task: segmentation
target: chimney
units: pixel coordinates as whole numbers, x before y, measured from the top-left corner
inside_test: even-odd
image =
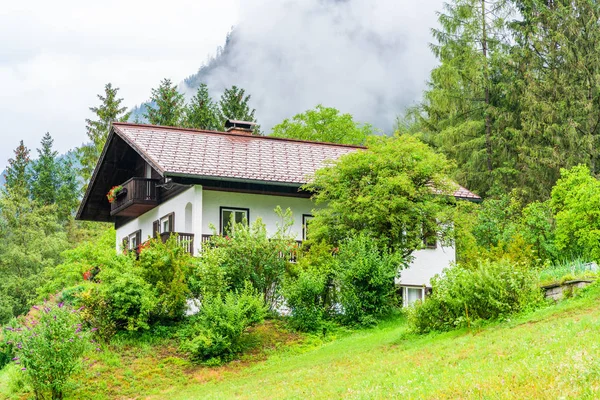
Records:
[[[232,133],[248,135],[252,135],[256,123],[247,121],[241,121],[229,119],[225,123],[225,127],[226,131]]]

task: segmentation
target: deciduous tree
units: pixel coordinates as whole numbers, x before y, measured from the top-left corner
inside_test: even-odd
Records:
[[[296,115],[290,119],[286,119],[281,123],[273,127],[271,136],[278,137],[345,144],[358,145],[363,145],[367,137],[373,133],[372,127],[368,124],[361,124],[355,121],[351,114],[341,114],[340,111],[334,108],[319,105],[313,110],[308,110],[304,112]]]

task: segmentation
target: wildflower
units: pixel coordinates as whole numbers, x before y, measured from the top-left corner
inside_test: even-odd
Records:
[[[32,308],[39,311],[41,309],[39,307],[34,305],[33,307],[32,305]]]
[[[25,368],[21,368],[22,371],[24,371],[28,368],[23,367]]]
[[[15,357],[11,360],[14,361],[20,360],[19,359],[19,357]]]
[[[98,328],[94,327],[95,328],[91,328],[91,332],[94,332],[98,330]]]
[[[62,308],[64,304],[64,302],[60,302],[58,305],[58,308]]]

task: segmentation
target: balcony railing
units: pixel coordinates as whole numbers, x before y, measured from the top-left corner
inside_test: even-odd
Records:
[[[160,233],[160,238],[164,244],[172,235],[176,235],[177,243],[183,247],[185,251],[193,255],[194,255],[194,234],[189,233],[171,232]]]
[[[156,187],[158,180],[154,179],[138,178],[132,178],[121,185],[123,189],[117,196],[115,200],[111,205],[111,216],[115,216],[136,217],[142,214],[158,205],[158,192]]]
[[[297,251],[293,250],[289,252],[279,252],[279,257],[287,259],[288,261],[292,263],[296,263],[297,261]],[[205,245],[203,244],[210,241],[210,239],[215,235],[209,234],[202,234],[201,241],[202,245]],[[302,245],[302,241],[300,240],[296,240],[298,247]]]

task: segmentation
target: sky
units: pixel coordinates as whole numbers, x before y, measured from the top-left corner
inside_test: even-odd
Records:
[[[120,88],[119,94],[129,108],[149,99],[151,88],[158,86],[160,80],[166,77],[178,82],[195,72],[218,47],[223,45],[227,34],[239,18],[239,0],[183,0],[153,1],[105,0],[96,2],[76,0],[3,1],[0,10],[0,119],[2,126],[0,133],[0,172],[4,167],[22,138],[34,156],[44,133],[49,131],[55,141],[55,148],[62,153],[86,142],[85,119],[92,116],[88,108],[99,104],[96,95],[103,92],[104,85],[109,82]]]
[[[97,96],[108,82],[119,88],[126,107],[133,107],[147,100],[151,91],[164,77],[179,82],[196,71],[221,46],[234,24],[240,35],[226,64],[205,77],[215,96],[226,86],[236,84],[247,89],[262,127],[267,129],[283,119],[321,103],[353,113],[358,120],[388,127],[401,109],[418,100],[435,61],[428,48],[430,29],[436,22],[435,10],[441,9],[442,0],[188,0],[153,1],[106,0],[101,2],[62,0],[49,1],[33,0],[26,2],[4,2],[0,8],[0,119],[3,125],[0,131],[0,172],[22,138],[35,156],[41,138],[47,131],[54,137],[56,150],[63,153],[85,142],[85,119],[93,116],[88,107],[98,105]]]

